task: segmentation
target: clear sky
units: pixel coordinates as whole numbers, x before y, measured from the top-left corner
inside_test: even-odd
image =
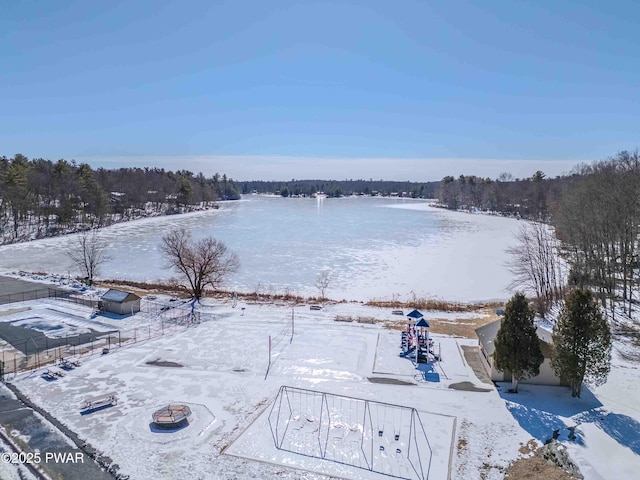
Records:
[[[76,159],[97,166],[162,166],[166,168],[225,173],[237,179],[346,178],[379,178],[405,180],[438,180],[446,174],[473,174],[495,178],[502,170],[524,177],[539,169],[552,176],[568,171],[578,162],[605,158],[621,150],[640,147],[640,1],[440,1],[436,0],[284,1],[155,0],[151,1],[0,1],[0,155]]]

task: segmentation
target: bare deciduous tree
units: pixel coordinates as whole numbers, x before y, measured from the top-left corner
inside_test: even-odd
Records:
[[[94,278],[97,274],[100,266],[110,259],[106,254],[107,245],[100,236],[97,230],[81,232],[72,243],[67,252],[73,264],[81,273],[86,279],[89,285],[92,285]]]
[[[229,250],[224,243],[212,237],[207,237],[197,241],[193,240],[189,232],[183,228],[173,230],[164,236],[160,248],[165,257],[168,266],[181,274],[186,283],[179,285],[188,291],[196,301],[203,297],[206,287],[217,288],[228,275],[235,272],[239,267],[239,261],[237,255]]]
[[[326,290],[328,289],[331,283],[332,279],[330,271],[326,270],[322,270],[318,275],[315,282],[315,286],[319,289],[322,299],[325,299]]]
[[[515,235],[518,245],[507,249],[510,258],[506,264],[515,277],[508,288],[513,289],[521,288],[536,297],[538,312],[544,315],[552,305],[563,297],[565,273],[564,261],[559,257],[560,245],[549,225],[537,222],[522,225]]]

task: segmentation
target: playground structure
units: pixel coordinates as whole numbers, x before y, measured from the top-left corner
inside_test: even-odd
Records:
[[[428,480],[431,465],[432,449],[419,413],[414,408],[287,386],[282,385],[269,414],[269,423],[275,445],[277,449],[363,469],[391,477],[412,480]]]
[[[427,363],[429,359],[438,360],[440,359],[440,355],[434,351],[434,344],[433,340],[422,334],[409,324],[408,325],[406,330],[401,332],[401,347],[402,351],[399,356],[403,357],[416,358],[417,362],[415,363]]]
[[[157,427],[164,429],[175,429],[184,426],[188,424],[188,418],[191,414],[191,410],[189,406],[181,404],[170,404],[152,413],[153,424]]]
[[[430,360],[441,361],[441,352],[435,353],[433,340],[429,336],[429,330],[430,326],[424,317],[422,313],[417,310],[414,310],[407,315],[409,320],[414,320],[416,324],[407,323],[406,329],[401,332],[401,357],[415,358],[416,364],[421,363],[428,363]]]

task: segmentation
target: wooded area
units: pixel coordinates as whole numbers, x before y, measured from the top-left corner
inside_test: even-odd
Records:
[[[10,243],[102,226],[116,222],[141,217],[183,212],[199,208],[211,207],[216,200],[238,199],[239,195],[235,182],[225,176],[216,174],[210,178],[184,170],[174,172],[156,168],[124,168],[108,170],[103,168],[93,169],[87,164],[62,159],[55,162],[43,159],[30,159],[17,153],[13,158],[0,157],[0,243]]]
[[[555,238],[550,237],[544,228],[530,228],[520,234],[519,246],[512,251],[512,266],[522,285],[538,296],[543,310],[564,293],[558,282],[558,272],[561,267],[555,259],[560,252],[569,265],[568,283],[573,286],[594,288],[602,306],[609,308],[613,319],[616,305],[621,306],[626,314],[631,315],[632,305],[639,300],[640,274],[639,268],[640,238],[640,156],[638,152],[622,151],[613,157],[587,165],[578,165],[570,175],[549,179],[539,170],[531,178],[512,180],[507,173],[495,181],[472,176],[446,177],[441,180],[438,198],[443,206],[454,209],[462,208],[492,211],[524,218],[548,225],[555,234]]]
[[[323,192],[330,197],[337,197],[353,195],[369,195],[396,196],[431,199],[437,198],[439,182],[405,182],[378,180],[315,180],[293,180],[285,182],[279,181],[250,181],[242,183],[242,194],[257,193],[266,193],[280,195],[284,197],[297,196],[310,197],[318,192]]]

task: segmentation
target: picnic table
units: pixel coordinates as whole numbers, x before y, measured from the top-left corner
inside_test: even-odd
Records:
[[[81,410],[91,410],[99,408],[117,404],[117,396],[115,392],[112,392],[93,397],[89,397],[85,399],[82,405]]]

